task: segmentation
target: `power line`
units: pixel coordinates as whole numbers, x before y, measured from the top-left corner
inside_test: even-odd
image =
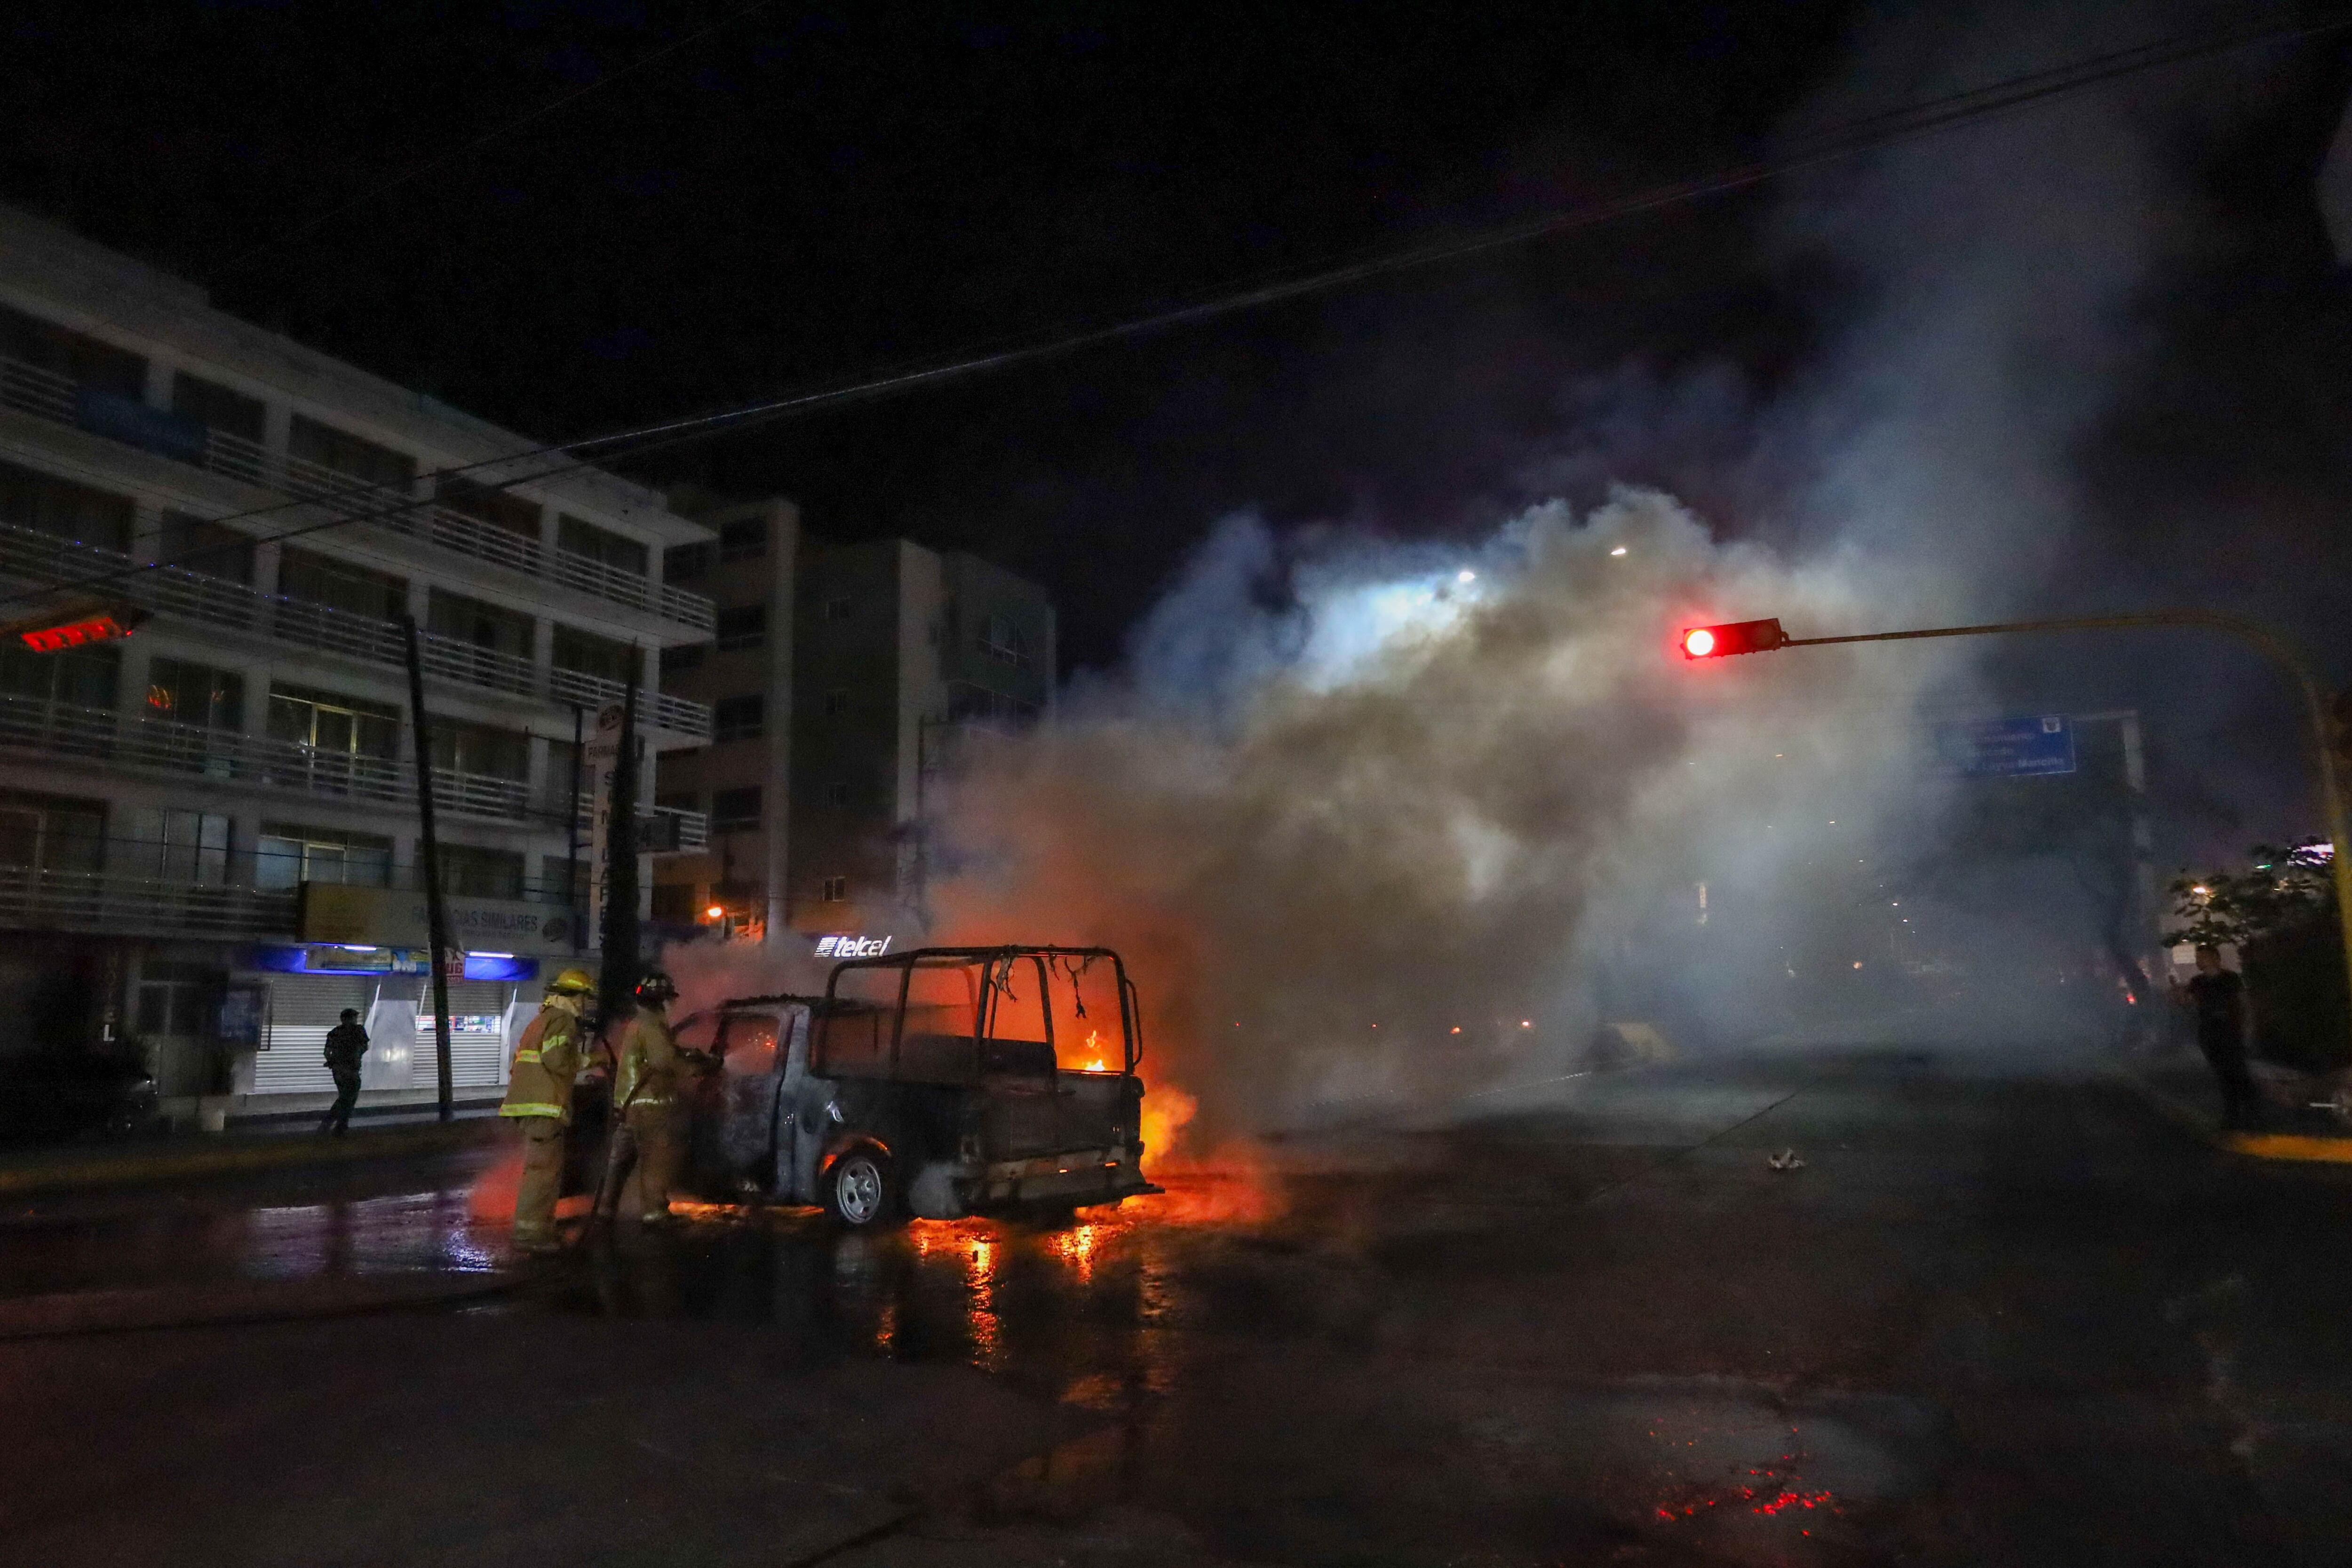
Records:
[[[488,482],[486,488],[500,490],[601,468],[609,462],[863,399],[878,397],[1171,331],[1541,238],[1598,226],[1731,193],[2022,109],[2155,68],[2278,44],[2304,41],[2352,27],[2352,14],[2340,13],[2322,21],[2223,30],[2136,46],[1867,115],[1814,133],[1775,158],[1732,165],[1701,176],[1444,240],[1268,279],[1250,287],[1096,327],[1073,329],[961,357],[915,363],[893,372],[566,443],[543,446],[417,475],[436,481],[536,459],[555,459],[551,467]],[[141,564],[0,597],[0,605],[107,584],[236,547],[226,544],[192,549],[174,560]],[[390,504],[257,537],[259,542],[275,542],[398,514],[425,503],[405,496]],[[383,484],[355,482],[352,486],[209,519],[217,522],[250,520],[299,507],[385,493]]]
[[[208,281],[237,270],[257,256],[309,235],[337,217],[450,163],[472,153],[623,79],[771,5],[773,0],[753,0],[751,4],[651,51],[617,70],[556,97],[445,153],[414,164],[288,230],[236,254],[213,270]]]

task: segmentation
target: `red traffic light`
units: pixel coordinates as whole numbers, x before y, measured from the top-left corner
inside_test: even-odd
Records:
[[[1790,640],[1777,617],[1688,628],[1682,633],[1681,647],[1685,658],[1696,660],[1775,650],[1786,645]]]

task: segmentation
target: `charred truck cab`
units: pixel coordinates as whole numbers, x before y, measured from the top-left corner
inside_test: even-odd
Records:
[[[855,1228],[885,1225],[905,1215],[935,1219],[1023,1209],[1068,1209],[1157,1191],[1140,1173],[1141,1030],[1136,991],[1117,954],[1107,948],[1010,947],[922,949],[836,964],[822,997],[779,995],[741,999],[682,1020],[677,1040],[714,1063],[688,1090],[689,1172],[709,1197],[821,1205],[836,1222]]]

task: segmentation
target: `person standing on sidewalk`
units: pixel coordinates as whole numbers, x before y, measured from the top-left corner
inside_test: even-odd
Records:
[[[324,1059],[337,1088],[336,1098],[320,1125],[320,1134],[346,1135],[362,1082],[362,1062],[371,1042],[355,1009],[342,1009],[339,1024],[330,1030],[324,1039]]]
[[[518,1251],[551,1252],[559,1248],[554,1213],[562,1183],[574,1081],[583,1061],[580,1013],[584,999],[594,993],[594,982],[583,969],[563,970],[550,985],[541,1009],[519,1038],[510,1066],[509,1084],[499,1114],[518,1122],[522,1135],[522,1169],[516,1199],[514,1238]]]
[[[668,1221],[668,1194],[676,1174],[676,1142],[672,1120],[680,1056],[666,1016],[666,1005],[677,993],[667,974],[656,971],[648,973],[635,990],[636,1012],[625,1029],[614,1067],[612,1092],[613,1115],[606,1165],[593,1211],[600,1220],[614,1217],[633,1163],[639,1178],[639,1220],[647,1225]]]
[[[2198,1045],[2217,1079],[2222,1100],[2224,1125],[2232,1130],[2254,1126],[2261,1100],[2249,1067],[2250,1016],[2242,975],[2222,966],[2220,951],[2212,945],[2199,945],[2194,952],[2197,972],[2183,989],[2183,1000],[2194,1016]]]

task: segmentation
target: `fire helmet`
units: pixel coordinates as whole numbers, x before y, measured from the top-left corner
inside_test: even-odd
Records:
[[[635,994],[638,1002],[651,1004],[666,1003],[675,998],[677,993],[675,984],[667,973],[657,970],[646,972],[635,989]]]
[[[575,967],[561,971],[550,984],[548,990],[551,994],[570,995],[583,995],[593,994],[596,988],[594,981],[584,970]]]

